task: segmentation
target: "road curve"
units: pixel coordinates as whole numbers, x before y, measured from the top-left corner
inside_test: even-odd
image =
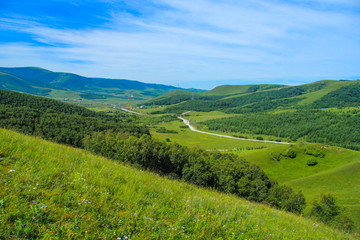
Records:
[[[190,130],[200,133],[205,134],[221,137],[233,139],[243,140],[248,141],[261,142],[268,143],[285,144],[289,144],[291,143],[283,142],[269,141],[263,140],[251,139],[241,138],[230,136],[218,134],[206,132],[198,130],[191,125],[190,124],[189,120],[186,119],[182,117],[178,116],[178,118],[182,120],[184,123],[184,124],[188,126]]]
[[[121,110],[131,113],[139,115],[148,116],[148,114],[145,114],[133,111],[123,108],[120,108]]]

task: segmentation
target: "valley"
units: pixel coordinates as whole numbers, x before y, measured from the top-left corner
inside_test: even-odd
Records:
[[[151,172],[153,178],[158,174],[168,177],[175,186],[180,179],[193,188],[214,189],[228,198],[245,199],[285,211],[301,214],[307,217],[305,221],[313,221],[313,202],[319,200],[322,194],[332,194],[342,211],[341,218],[344,225],[350,218],[353,223],[351,231],[356,235],[360,228],[360,179],[359,173],[360,161],[358,131],[360,111],[359,92],[359,81],[322,81],[293,87],[278,85],[221,86],[209,91],[200,93],[176,90],[154,98],[140,100],[137,106],[115,105],[109,97],[102,102],[84,99],[80,102],[64,101],[64,96],[71,96],[72,90],[66,89],[69,95],[62,95],[64,90],[55,90],[57,94],[48,94],[47,99],[0,89],[0,127],[35,136],[58,143],[84,149],[89,152],[105,157],[122,167]],[[131,207],[124,205],[124,225],[115,225],[120,232],[128,232],[123,227],[133,228],[133,223],[142,225],[145,230],[149,225],[138,218],[130,219],[128,213],[148,207],[140,201]],[[155,232],[135,229],[130,232],[136,237],[147,236],[169,236],[161,227]],[[209,226],[200,220],[199,225],[187,234],[179,232],[178,237],[200,236]],[[15,151],[19,159],[22,155],[15,149],[11,150],[10,137],[2,149],[2,159],[12,159]],[[2,161],[3,174],[8,174],[17,163]],[[264,228],[259,236],[254,232],[235,233],[254,238],[265,235],[272,239]],[[213,237],[230,238],[218,229],[212,230]],[[22,135],[4,130],[2,139],[13,135],[22,140]],[[8,224],[16,206],[11,204],[13,210],[4,213],[8,218],[4,224]],[[61,234],[82,234],[74,229],[68,231],[64,229]],[[273,239],[285,239],[292,235],[276,235],[272,233]],[[327,224],[335,229],[340,223],[336,219]],[[107,218],[101,214],[97,217],[83,208],[91,218]],[[156,218],[145,209],[144,218]],[[96,178],[93,170],[89,170],[87,178]],[[38,173],[33,172],[27,177],[39,179]],[[19,233],[29,236],[25,228],[19,228]],[[152,195],[151,187],[147,185],[143,190]],[[196,196],[204,201],[208,192]],[[165,212],[179,211],[171,205]],[[13,184],[9,174],[4,181]],[[172,226],[180,219],[171,218]],[[9,202],[9,198],[2,195],[1,200]],[[47,199],[55,207],[59,207],[53,200]],[[108,184],[105,191],[114,191]],[[27,145],[35,140],[27,138]],[[309,234],[308,240],[318,235]],[[114,202],[122,198],[113,196]],[[90,202],[90,195],[83,196]],[[98,162],[98,167],[106,162]],[[162,216],[157,221],[165,221]],[[346,232],[350,230],[341,225]],[[217,216],[225,221],[226,217]],[[49,97],[63,101],[54,101]],[[353,238],[349,235],[341,238]]]

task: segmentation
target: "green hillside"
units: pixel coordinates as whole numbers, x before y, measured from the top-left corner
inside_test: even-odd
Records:
[[[360,229],[360,190],[360,177],[359,173],[360,163],[360,152],[334,147],[310,144],[298,144],[290,147],[297,154],[292,158],[281,156],[278,161],[271,157],[276,153],[285,155],[288,152],[289,146],[280,146],[244,153],[238,153],[247,160],[260,166],[270,177],[275,179],[281,183],[291,186],[295,189],[303,192],[309,203],[315,198],[318,198],[320,193],[331,193],[335,195],[342,206],[346,207],[356,223],[357,231]],[[316,157],[306,152],[306,149],[318,149],[323,155]],[[316,159],[317,163],[315,166],[308,166],[306,162],[310,159]]]
[[[49,93],[51,91],[43,87],[46,84],[39,84],[44,88],[40,88],[35,86],[27,81],[7,73],[1,72],[0,73],[0,87],[1,89],[17,91],[35,94],[41,95],[45,95]]]
[[[47,96],[57,99],[61,99],[68,98],[72,100],[78,100],[80,97],[90,101],[96,101],[105,103],[128,104],[128,98],[131,98],[131,104],[142,102],[146,100],[180,88],[166,85],[145,83],[137,81],[123,79],[89,78],[70,73],[58,72],[53,72],[45,69],[34,67],[20,67],[18,68],[0,68],[0,89],[13,90],[36,95]],[[196,89],[187,89],[190,91],[200,91]],[[70,90],[72,93],[68,94]]]
[[[246,93],[250,93],[258,91],[276,88],[284,87],[284,85],[267,84],[263,84],[259,85],[255,84],[257,85],[227,85],[219,86],[205,93],[207,95],[216,95],[223,96],[238,95]]]
[[[197,111],[215,111],[219,110],[228,113],[243,113],[273,111],[279,109],[301,109],[305,108],[309,109],[313,108],[317,109],[331,107],[354,107],[360,105],[360,81],[333,81],[327,80],[296,86],[268,85],[220,86],[208,92],[191,94],[182,92],[164,95],[154,100],[146,102],[145,105],[156,104],[157,99],[161,100],[158,105],[171,105],[163,112],[168,112],[179,113],[190,110]]]
[[[6,239],[12,238],[79,239],[114,239],[118,238],[145,239],[356,239],[356,236],[343,233],[307,219],[291,214],[272,209],[263,205],[254,204],[231,195],[227,195],[160,177],[151,173],[140,171],[106,159],[92,155],[81,150],[59,145],[35,138],[25,136],[0,128],[0,137],[2,141],[0,148],[0,173],[1,177],[0,194],[0,237]]]

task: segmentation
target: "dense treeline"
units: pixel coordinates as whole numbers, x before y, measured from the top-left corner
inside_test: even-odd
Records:
[[[288,98],[276,100],[269,100],[271,101],[265,100],[261,101],[251,104],[239,107],[225,109],[224,112],[229,113],[238,113],[242,114],[249,113],[263,112],[279,108],[288,109],[292,108],[295,104],[302,100],[304,98],[298,97],[300,98],[292,98],[288,99]]]
[[[37,111],[44,112],[51,109],[55,112],[59,113],[76,114],[87,117],[90,116],[94,117],[100,114],[95,112],[79,106],[68,104],[62,102],[47,98],[30,95],[15,92],[11,91],[1,90],[0,88],[0,104],[5,105],[9,105],[13,107],[26,107],[36,109]]]
[[[167,144],[154,139],[146,135],[138,138],[122,133],[114,133],[109,131],[95,133],[86,137],[84,141],[85,148],[91,151],[116,160],[123,161],[129,164],[170,176],[201,186],[211,187],[227,193],[231,193],[252,201],[266,203],[277,208],[296,213],[300,213],[303,209],[305,205],[305,199],[302,193],[294,193],[292,189],[288,187],[279,185],[275,182],[270,180],[260,168],[245,161],[232,154],[211,153],[201,150],[191,149],[175,144]]]
[[[356,83],[349,86],[346,86],[329,93],[320,99],[316,101],[310,106],[309,107],[317,108],[340,107],[350,107],[359,106],[360,104],[360,83],[356,81]]]
[[[240,159],[234,155],[214,153],[189,148],[174,144],[169,144],[155,140],[149,135],[148,129],[144,127],[121,122],[121,118],[97,113],[78,107],[48,99],[44,99],[23,94],[1,91],[0,118],[0,126],[12,129],[24,133],[40,136],[46,139],[79,147],[83,147],[95,153],[136,166],[202,186],[211,187],[227,193],[232,193],[250,200],[269,204],[277,208],[297,213],[301,212],[305,205],[304,196],[300,193],[294,193],[292,189],[285,186],[281,186],[270,180],[260,168]]]
[[[171,105],[179,103],[190,100],[198,100],[202,101],[205,100],[210,101],[208,100],[214,101],[221,98],[223,96],[216,96],[198,95],[200,94],[194,95],[193,93],[189,93],[183,94],[180,93],[180,94],[173,95],[161,98],[151,100],[146,103],[143,104],[146,105]]]
[[[152,101],[159,105],[172,105],[161,112],[164,113],[166,112],[179,113],[190,110],[197,111],[203,111],[205,112],[219,110],[228,113],[248,113],[263,112],[279,108],[284,109],[316,109],[332,107],[347,107],[360,105],[360,82],[352,82],[336,90],[332,91],[314,102],[306,105],[297,105],[297,103],[306,98],[306,94],[324,89],[336,83],[335,81],[322,81],[299,86],[287,87],[280,86],[265,91],[257,85],[250,86],[249,89],[241,94],[208,96],[204,96],[197,94],[193,96],[189,93],[180,93],[169,96],[164,96]]]
[[[266,105],[269,101],[299,96],[305,93],[305,89],[302,87],[285,87],[280,89],[264,91],[245,94],[237,97],[225,98],[217,100],[211,99],[199,99],[189,100],[167,108],[165,111],[178,113],[185,110],[201,111],[205,111],[224,110],[227,112],[237,112],[239,108],[251,104],[262,104]],[[285,102],[279,103],[283,105],[290,104],[292,102]]]
[[[117,132],[128,132],[136,136],[140,136],[144,134],[149,134],[148,128],[141,126],[124,122],[122,116],[113,116],[103,113],[98,113],[79,106],[72,105],[49,99],[19,93],[0,90],[0,127],[11,129],[27,134],[39,136],[45,139],[78,147],[82,147],[82,141],[85,136],[97,131],[102,131],[110,129]]]
[[[340,112],[321,110],[297,110],[299,111],[285,112],[274,114],[264,113],[248,114],[237,117],[209,120],[202,123],[212,130],[218,130],[226,132],[234,132],[246,134],[259,134],[270,135],[278,137],[288,138],[294,141],[300,138],[310,142],[326,143],[353,149],[360,150],[360,110],[346,111]]]

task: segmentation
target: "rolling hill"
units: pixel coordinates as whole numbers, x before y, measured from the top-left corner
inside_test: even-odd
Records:
[[[25,136],[8,130],[0,129],[0,137],[2,141],[0,148],[0,174],[1,178],[0,193],[0,238],[22,238],[26,239],[35,238],[108,239],[356,239],[356,235],[348,234],[296,215],[275,210],[266,206],[252,203],[234,196],[220,193],[161,177],[151,173],[138,170],[101,157],[92,155],[82,150],[47,142],[41,139]]]
[[[176,92],[157,97],[149,101],[144,105],[167,105],[166,112],[171,112],[178,113],[191,110],[198,111],[214,111],[219,110],[228,113],[239,113],[262,112],[279,109],[318,109],[332,107],[354,107],[360,105],[360,81],[344,81],[324,80],[312,83],[296,86],[268,85],[220,86],[210,91],[203,93],[196,93]]]
[[[69,91],[73,92],[72,96],[76,98],[101,99],[99,100],[113,98],[119,101],[131,97],[132,99],[143,100],[149,99],[180,88],[166,85],[145,83],[137,81],[123,79],[89,78],[70,73],[58,72],[53,72],[45,69],[34,67],[22,67],[18,68],[0,68],[0,89],[12,90],[43,96],[47,96],[55,98],[60,95],[62,96]],[[186,89],[190,91],[198,91],[194,89]]]

